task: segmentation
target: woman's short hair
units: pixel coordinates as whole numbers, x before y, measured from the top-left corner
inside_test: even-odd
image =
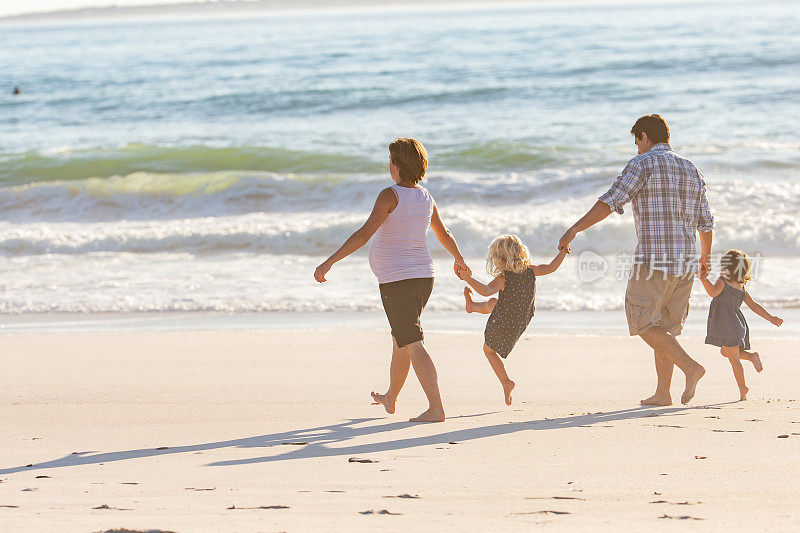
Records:
[[[413,183],[417,183],[422,180],[426,173],[428,161],[428,157],[425,149],[419,141],[409,138],[397,138],[389,146],[390,158],[391,162],[398,168],[400,179],[405,182]]]

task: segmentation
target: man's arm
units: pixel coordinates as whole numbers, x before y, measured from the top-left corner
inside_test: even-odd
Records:
[[[611,207],[599,199],[592,208],[579,220],[571,227],[567,231],[560,239],[558,248],[560,252],[564,250],[568,253],[570,252],[569,245],[578,233],[587,229],[608,217],[611,213]]]
[[[711,267],[710,262],[710,257],[713,239],[713,230],[699,233],[701,248],[701,253],[699,261],[699,269],[698,276],[700,279],[704,279],[708,276]]]
[[[578,233],[587,229],[606,218],[613,211],[622,214],[624,205],[641,190],[647,180],[648,174],[640,159],[634,158],[626,166],[622,173],[615,181],[610,188],[581,219],[568,229],[559,241],[559,250],[565,249],[569,252],[569,245]]]
[[[700,184],[700,210],[698,224],[698,230],[700,238],[701,248],[701,253],[699,263],[699,270],[698,275],[701,279],[707,276],[710,270],[710,257],[713,240],[713,234],[714,220],[706,195],[706,185],[702,175],[698,170],[698,177]]]

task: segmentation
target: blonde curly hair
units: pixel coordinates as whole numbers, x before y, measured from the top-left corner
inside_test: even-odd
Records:
[[[496,276],[508,271],[516,273],[520,273],[526,270],[532,264],[532,260],[529,250],[516,235],[510,235],[506,234],[496,237],[491,243],[487,257],[487,272],[492,275]]]
[[[725,279],[743,284],[747,284],[751,279],[751,271],[752,267],[751,262],[747,255],[742,251],[735,249],[731,249],[724,254],[721,259],[721,274]]]

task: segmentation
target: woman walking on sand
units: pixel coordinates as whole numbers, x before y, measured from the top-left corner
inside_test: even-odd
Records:
[[[435,202],[430,194],[420,183],[427,171],[427,154],[422,144],[413,139],[399,138],[389,145],[389,169],[394,185],[381,191],[366,223],[348,238],[342,246],[316,269],[314,276],[319,283],[326,282],[325,276],[334,264],[361,248],[375,234],[369,253],[370,266],[378,279],[382,303],[390,325],[393,343],[389,388],[385,394],[372,393],[373,401],[384,406],[388,413],[394,413],[396,401],[412,365],[428,400],[429,408],[411,422],[442,422],[446,418],[440,395],[436,368],[424,345],[420,317],[433,288],[434,267],[427,243],[428,228],[431,228],[439,241],[455,259],[454,269],[457,275],[466,265],[454,238],[442,221]]]

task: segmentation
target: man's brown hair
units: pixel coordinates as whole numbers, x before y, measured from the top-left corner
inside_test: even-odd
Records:
[[[642,139],[642,133],[646,133],[649,140],[654,143],[668,143],[670,138],[669,128],[665,120],[658,114],[650,114],[639,118],[632,127],[631,132],[638,139]]]
[[[425,175],[427,169],[428,157],[425,149],[419,141],[409,138],[397,138],[389,146],[390,157],[391,161],[398,169],[401,180],[410,183],[418,183]]]

